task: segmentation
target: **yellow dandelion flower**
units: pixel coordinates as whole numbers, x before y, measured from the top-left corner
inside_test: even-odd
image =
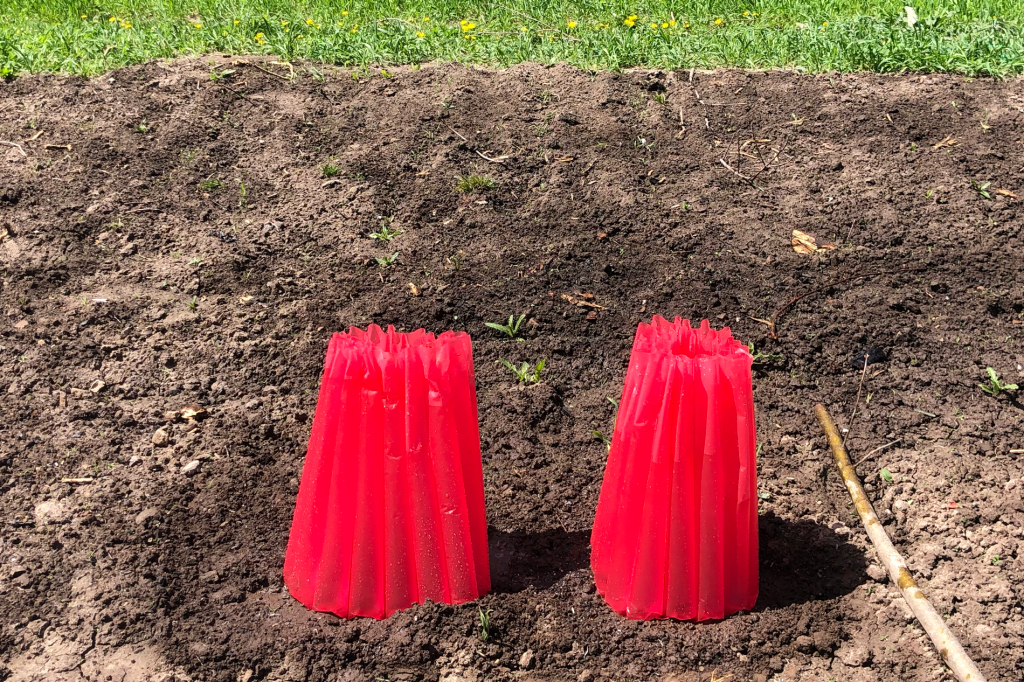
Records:
[[[430,21],[430,17],[428,16],[424,16],[423,19],[424,22],[428,22]]]
[[[342,16],[346,16],[350,13],[346,10],[344,10],[341,12]]]
[[[284,31],[285,33],[289,33],[290,31],[290,29],[289,28],[285,28]]]
[[[723,23],[723,19],[719,17],[720,18],[716,18],[714,23],[717,25],[719,25]]]
[[[520,28],[521,32],[527,32],[528,29],[524,26],[521,26]]]
[[[108,21],[111,22],[116,22],[117,20],[117,18],[113,16],[111,16]]]
[[[304,22],[308,25],[313,25],[314,23],[312,19],[311,18],[307,18]]]
[[[669,27],[669,23],[668,22],[663,22],[661,25],[662,30],[663,29],[667,29]]]
[[[675,27],[677,22],[673,19],[671,19],[668,23],[669,26],[671,27]]]
[[[424,32],[420,31],[416,33],[416,34],[418,38],[424,38],[426,34]]]
[[[224,31],[222,31],[222,36],[227,36],[228,34],[226,30]]]
[[[635,15],[630,15],[630,16],[626,18],[622,23],[628,27],[633,27],[635,23],[636,17]]]
[[[320,28],[321,30],[321,25],[316,23],[315,28],[319,30]]]
[[[202,26],[202,24],[200,22],[197,22],[193,24],[196,29],[200,29]]]
[[[353,27],[350,31],[350,33],[354,34],[357,33],[358,28],[357,27]]]
[[[478,38],[474,35],[470,35],[469,37],[471,40],[475,40]]]
[[[744,11],[743,14],[744,17],[746,17],[750,15],[750,12],[748,11]]]
[[[240,21],[238,20],[234,20],[233,23],[235,25],[239,25]]]
[[[828,26],[828,22],[826,21],[822,23],[822,27],[826,27]]]
[[[567,22],[567,26],[569,29],[573,29],[577,27],[577,22],[571,20]]]
[[[265,37],[263,33],[262,32],[258,32],[254,37],[254,41],[262,45],[265,41]]]
[[[83,14],[79,17],[84,19],[87,18],[87,15],[85,14]]]
[[[684,28],[688,28],[690,27],[690,23],[687,21],[685,21],[684,24]]]
[[[656,29],[658,28],[658,24],[656,22],[652,22],[650,25],[651,30],[652,29]]]
[[[281,26],[285,26],[289,24],[289,21],[282,20],[281,23],[280,21]]]

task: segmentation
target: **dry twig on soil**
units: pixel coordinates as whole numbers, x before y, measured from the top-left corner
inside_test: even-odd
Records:
[[[903,558],[896,549],[874,511],[852,464],[835,424],[823,405],[817,404],[814,408],[816,417],[826,433],[836,464],[879,558],[921,625],[932,641],[945,663],[961,682],[985,682],[985,678],[964,650],[956,637],[919,588],[910,573]]]

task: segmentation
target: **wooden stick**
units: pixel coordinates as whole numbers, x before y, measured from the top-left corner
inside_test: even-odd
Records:
[[[837,466],[873,545],[881,561],[887,568],[891,579],[899,588],[905,600],[949,668],[961,682],[985,682],[985,678],[964,650],[956,637],[919,588],[910,573],[903,558],[896,549],[876,515],[850,460],[837,427],[823,405],[817,404],[814,408],[816,417],[826,433]]]
[[[0,140],[0,144],[12,147],[17,149],[23,156],[23,157],[27,157],[27,154],[20,144],[13,142],[4,141]]]

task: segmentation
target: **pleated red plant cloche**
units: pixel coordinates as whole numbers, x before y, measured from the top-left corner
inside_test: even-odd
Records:
[[[640,323],[635,337],[593,529],[591,562],[598,591],[615,611],[630,618],[720,619],[733,612],[752,609],[758,594],[758,521],[756,487],[755,428],[751,376],[752,357],[745,346],[732,338],[729,328],[713,331],[706,320],[695,330],[686,319],[672,322],[655,316],[650,324]]]
[[[474,600],[490,591],[483,481],[471,341],[466,333],[446,332],[437,336],[422,330],[404,334],[371,325],[365,332],[355,327],[331,337],[284,564],[284,580],[291,594],[310,609],[332,612],[344,618],[362,616],[380,619],[425,600],[455,604]]]

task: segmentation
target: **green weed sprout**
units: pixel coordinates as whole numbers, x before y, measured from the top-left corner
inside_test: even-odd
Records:
[[[500,359],[499,362],[512,372],[516,377],[519,383],[534,384],[539,383],[542,371],[546,363],[546,360],[540,360],[534,367],[524,361],[518,368],[506,359]]]
[[[488,190],[493,189],[496,185],[495,181],[487,177],[476,175],[470,175],[465,177],[459,178],[456,187],[461,193],[470,193],[476,191]]]
[[[526,315],[521,315],[516,321],[514,315],[510,315],[508,322],[508,324],[504,325],[498,323],[484,322],[485,326],[503,333],[512,339],[516,338],[519,332],[520,327],[525,319]]]
[[[1003,391],[1011,390],[1015,392],[1019,388],[1017,384],[1006,384],[1001,381],[996,371],[992,367],[987,367],[986,371],[989,379],[987,384],[979,384],[979,387],[986,393],[994,397]]]

